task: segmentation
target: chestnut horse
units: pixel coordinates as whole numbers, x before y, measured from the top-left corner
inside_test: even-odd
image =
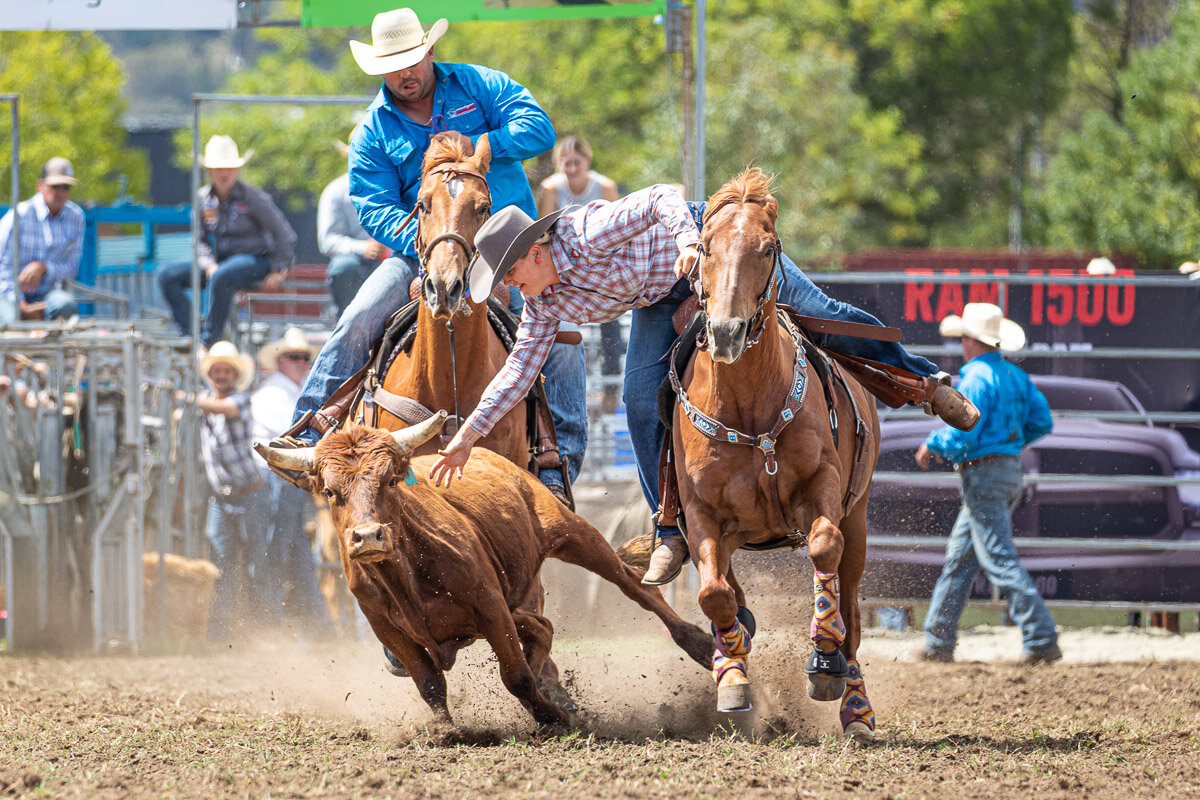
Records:
[[[380,382],[384,391],[404,404],[405,418],[387,409],[382,393],[376,392],[374,426],[389,430],[403,429],[442,409],[467,417],[505,361],[508,353],[489,322],[485,298],[467,297],[468,270],[475,255],[474,237],[491,212],[491,195],[485,178],[492,154],[486,133],[473,145],[468,137],[452,130],[434,136],[422,162],[422,178],[414,211],[419,224],[415,242],[421,270],[422,302],[418,304],[417,327],[410,351],[397,353]],[[530,455],[526,424],[526,404],[518,403],[477,445],[493,451],[526,469]],[[559,683],[556,665],[547,657],[540,676],[543,691],[569,711],[575,706]],[[539,577],[536,588],[521,609],[543,621],[544,592]],[[415,448],[413,456],[437,452],[437,437]],[[347,428],[364,422],[362,403],[352,411]],[[425,408],[412,415],[413,402]]]
[[[422,178],[414,211],[419,222],[415,244],[420,264],[423,302],[418,305],[416,333],[410,351],[397,353],[380,384],[386,392],[419,404],[431,413],[442,409],[465,416],[476,406],[488,384],[504,364],[508,352],[489,323],[485,298],[467,298],[467,271],[475,254],[474,237],[491,212],[491,195],[485,178],[492,154],[486,133],[473,146],[469,138],[453,131],[434,135],[422,164]],[[478,444],[502,455],[525,468],[529,460],[525,403],[518,403]],[[402,418],[388,410],[383,402],[377,404],[376,426],[391,430],[406,428],[421,417]],[[437,439],[420,447],[413,455],[437,452]],[[362,419],[361,407],[350,418]]]
[[[796,328],[775,305],[776,270],[782,249],[776,232],[777,202],[770,192],[770,180],[752,167],[711,196],[703,221],[699,260],[692,280],[708,322],[695,357],[678,382],[681,391],[674,415],[673,438],[680,495],[689,548],[700,575],[699,605],[712,622],[717,646],[713,664],[720,711],[735,711],[750,708],[748,656],[754,631],[753,618],[731,570],[731,557],[740,547],[757,545],[807,547],[814,569],[815,602],[811,631],[814,648],[806,668],[810,696],[821,701],[841,698],[841,720],[845,735],[874,738],[874,719],[856,657],[861,625],[857,591],[865,564],[868,486],[878,453],[879,425],[872,396],[814,350],[807,357]]]

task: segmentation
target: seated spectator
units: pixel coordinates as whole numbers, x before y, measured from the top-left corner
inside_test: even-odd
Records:
[[[277,290],[294,260],[295,233],[269,195],[262,189],[239,180],[239,168],[252,156],[253,150],[240,157],[235,141],[228,136],[216,135],[208,141],[201,163],[208,170],[211,183],[198,189],[195,207],[201,231],[198,253],[202,288],[210,288],[209,311],[201,329],[201,344],[206,350],[222,337],[236,291],[255,288]],[[184,292],[191,287],[191,262],[180,262],[161,266],[157,276],[160,287],[181,332],[187,336],[191,331],[191,304]]]
[[[261,581],[269,621],[282,619],[285,608],[302,621],[306,634],[313,638],[329,638],[333,633],[332,623],[326,613],[317,582],[316,565],[306,523],[314,517],[315,508],[311,494],[290,484],[268,469],[264,460],[255,454],[267,484],[264,521],[269,565],[273,575]],[[268,441],[290,428],[293,409],[318,348],[311,345],[302,329],[293,327],[286,330],[283,337],[262,346],[259,355],[259,366],[270,374],[250,397],[254,441]]]
[[[321,253],[330,259],[328,270],[329,287],[339,318],[366,279],[382,261],[391,255],[391,250],[370,237],[360,223],[349,193],[349,175],[347,171],[329,183],[320,196],[317,213],[318,245]],[[334,143],[343,156],[348,156],[348,146],[342,142]]]
[[[12,242],[13,210],[9,210],[0,221],[0,324],[8,324],[17,320],[66,319],[78,313],[77,303],[72,294],[61,287],[61,283],[75,278],[80,264],[85,223],[83,210],[69,199],[72,187],[77,184],[72,163],[64,157],[53,157],[43,166],[34,197],[19,204],[20,271],[17,279],[20,291],[19,296],[13,289],[13,249]]]

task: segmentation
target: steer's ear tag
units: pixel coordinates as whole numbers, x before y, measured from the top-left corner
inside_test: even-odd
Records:
[[[417,479],[410,465],[404,478],[404,482],[406,486],[412,486],[417,483]]]

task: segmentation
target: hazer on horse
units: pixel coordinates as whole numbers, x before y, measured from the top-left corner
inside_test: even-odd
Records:
[[[748,169],[713,195],[705,212],[693,285],[704,315],[693,360],[681,370],[672,362],[670,377],[679,399],[672,419],[672,465],[678,480],[680,523],[700,576],[699,604],[714,626],[715,652],[712,666],[720,711],[735,711],[750,708],[749,661],[755,622],[732,570],[732,557],[739,548],[807,547],[814,569],[814,611],[810,631],[814,647],[806,668],[809,695],[818,700],[841,699],[841,721],[846,735],[873,737],[874,719],[857,658],[861,624],[857,590],[864,569],[866,549],[866,513],[871,475],[879,449],[879,425],[873,397],[823,352],[805,340],[786,310],[777,306],[777,263],[782,250],[776,230],[777,206],[767,178],[757,169]]]
[[[362,376],[335,395],[329,417],[345,413],[344,428],[367,426],[399,431],[432,418],[436,410],[449,409],[455,413],[454,425],[477,405],[488,384],[503,365],[513,335],[507,309],[486,291],[471,297],[468,272],[475,254],[474,235],[490,215],[491,197],[486,179],[491,153],[486,133],[476,143],[454,131],[435,135],[425,155],[419,192],[412,214],[419,222],[415,241],[421,271],[411,290],[414,300],[397,313]],[[525,469],[555,468],[561,471],[564,485],[569,486],[566,467],[553,443],[553,423],[542,396],[534,396],[542,402],[516,404],[484,440],[482,445]],[[558,682],[556,665],[548,658],[539,666],[545,690],[569,708],[573,704]],[[535,590],[526,599],[523,611],[541,620],[545,599],[539,579]],[[438,444],[436,439],[416,445],[416,455],[436,452]],[[551,489],[560,500],[570,506],[569,488],[564,496]]]

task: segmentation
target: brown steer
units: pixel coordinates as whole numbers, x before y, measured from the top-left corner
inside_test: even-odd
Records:
[[[424,700],[441,720],[450,721],[444,672],[452,667],[459,649],[484,637],[497,655],[502,681],[541,725],[565,724],[567,714],[544,694],[535,679],[550,651],[553,631],[549,621],[526,610],[532,593],[539,591],[539,567],[548,556],[576,564],[605,578],[664,622],[676,644],[707,669],[713,652],[710,636],[679,618],[655,588],[640,585],[638,572],[622,563],[597,529],[562,505],[534,475],[487,449],[475,448],[462,478],[446,488],[435,487],[426,477],[435,456],[410,457],[413,450],[438,433],[447,414],[440,412],[428,421],[394,433],[360,427],[327,435],[315,448],[284,450],[255,445],[259,452],[281,468],[308,471],[317,489],[328,497],[336,526],[342,562],[351,589],[377,637],[405,664]]]

